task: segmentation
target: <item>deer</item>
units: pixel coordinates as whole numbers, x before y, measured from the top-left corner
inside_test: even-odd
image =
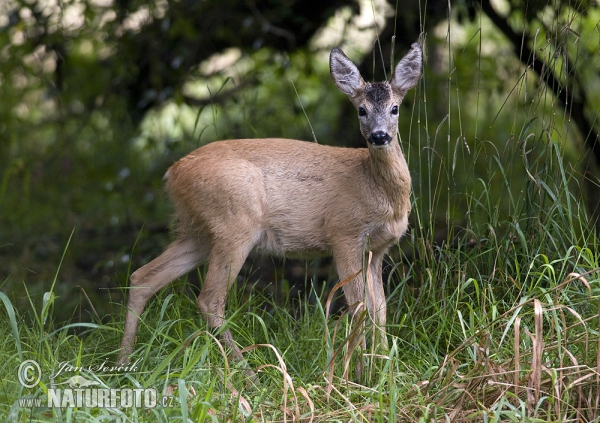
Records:
[[[282,256],[306,258],[332,256],[340,281],[350,279],[341,287],[351,313],[366,312],[379,328],[386,326],[386,300],[382,272],[384,255],[407,231],[410,210],[411,176],[397,136],[400,105],[405,95],[421,78],[423,57],[421,45],[415,42],[395,67],[390,81],[366,83],[355,64],[337,47],[331,51],[329,63],[331,76],[337,88],[346,94],[357,110],[360,130],[367,143],[367,148],[334,147],[306,141],[276,138],[240,139],[211,142],[193,151],[173,164],[164,175],[165,188],[174,206],[175,238],[159,256],[131,274],[123,336],[120,345],[118,362],[127,364],[133,351],[138,324],[148,300],[165,286],[203,264],[208,264],[197,305],[209,328],[220,333],[221,340],[239,359],[243,359],[229,329],[223,330],[227,294],[251,251]],[[363,259],[366,244],[372,256],[367,269]],[[365,279],[372,280],[372,287],[365,287]]]

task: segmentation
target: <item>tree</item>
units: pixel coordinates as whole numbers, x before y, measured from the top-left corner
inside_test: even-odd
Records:
[[[125,98],[134,122],[139,122],[145,112],[171,98],[181,96],[180,88],[193,72],[194,67],[214,54],[227,48],[236,47],[248,52],[265,47],[281,51],[290,51],[305,46],[318,29],[341,7],[349,3],[341,0],[319,1],[312,0],[270,1],[249,1],[225,0],[165,2],[119,1],[113,4],[90,1],[65,3],[52,9],[44,5],[48,2],[19,0],[12,3],[2,30],[13,67],[22,59],[33,52],[54,59],[56,63],[52,85],[53,93],[59,97],[78,98],[87,109],[102,104],[112,95]],[[81,92],[81,78],[99,81],[87,92]],[[356,10],[358,4],[353,1],[349,5]],[[82,75],[82,64],[86,67]],[[21,39],[15,42],[15,35]]]
[[[533,70],[558,100],[577,127],[584,147],[591,156],[584,164],[584,181],[587,186],[586,198],[588,211],[596,223],[597,232],[600,232],[600,157],[599,126],[598,122],[600,103],[587,93],[600,83],[600,74],[597,63],[598,58],[598,44],[590,40],[594,32],[600,30],[600,14],[588,1],[564,2],[558,1],[551,6],[544,2],[513,0],[509,1],[509,12],[503,14],[496,10],[489,0],[482,0],[479,4],[481,10],[508,39],[513,46],[515,55],[527,69]]]

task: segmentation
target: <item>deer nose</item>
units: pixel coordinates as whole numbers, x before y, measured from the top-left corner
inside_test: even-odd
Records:
[[[383,131],[376,131],[371,134],[368,140],[371,143],[375,145],[384,145],[390,142],[391,140],[391,136],[385,132]]]

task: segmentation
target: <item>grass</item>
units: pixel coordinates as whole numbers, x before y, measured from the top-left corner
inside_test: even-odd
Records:
[[[34,422],[53,421],[212,421],[216,422],[261,421],[341,421],[345,422],[448,421],[591,422],[600,419],[600,268],[597,239],[586,228],[584,212],[574,213],[577,203],[565,184],[560,160],[553,160],[546,181],[538,185],[547,201],[514,200],[513,209],[522,211],[503,221],[493,213],[493,201],[484,188],[472,201],[474,213],[483,208],[491,222],[478,222],[452,241],[433,246],[413,231],[408,242],[414,260],[390,259],[388,266],[388,349],[357,350],[353,345],[352,316],[327,316],[327,293],[313,293],[320,300],[295,310],[257,291],[238,287],[229,295],[228,324],[251,366],[259,374],[260,384],[250,382],[239,363],[231,362],[217,337],[208,331],[195,306],[195,296],[184,279],[157,295],[145,310],[134,357],[141,359],[133,371],[90,372],[85,369],[56,376],[53,383],[62,382],[77,373],[108,388],[154,388],[164,403],[153,408],[29,407],[21,399],[36,398],[46,400],[52,381],[50,377],[66,361],[73,367],[112,366],[121,332],[123,315],[113,316],[111,321],[54,325],[53,312],[61,301],[52,290],[45,295],[41,306],[32,301],[29,312],[17,313],[9,297],[0,293],[5,315],[0,330],[4,377],[0,413],[10,421]],[[16,370],[23,360],[36,360],[42,371],[40,383],[29,389],[18,383]],[[362,354],[366,366],[361,378],[346,370],[354,367]],[[554,144],[543,154],[558,154]]]
[[[564,167],[559,146],[549,141],[530,158],[525,171],[532,177],[514,181],[498,156],[489,159],[506,188],[508,214],[485,180],[476,180],[472,191],[464,194],[469,210],[466,228],[461,233],[449,233],[443,243],[433,241],[435,196],[425,201],[416,193],[413,214],[416,225],[388,261],[388,350],[369,346],[364,352],[355,347],[351,320],[364,316],[328,315],[328,292],[314,292],[315,304],[303,302],[299,310],[243,285],[234,289],[229,298],[227,324],[244,350],[249,366],[259,373],[260,384],[251,383],[240,364],[229,360],[227,352],[199,316],[189,284],[182,279],[157,295],[144,312],[134,357],[136,369],[96,370],[113,365],[122,329],[123,313],[89,323],[55,324],[53,314],[62,302],[55,290],[60,272],[40,303],[29,296],[29,310],[17,312],[13,299],[1,292],[3,318],[0,331],[3,380],[0,395],[0,416],[11,422],[97,422],[108,421],[281,422],[290,421],[413,422],[448,421],[590,422],[600,420],[600,269],[598,243],[580,200],[571,189],[572,179]],[[52,383],[64,383],[77,374],[103,388],[155,389],[159,402],[156,407],[44,407]],[[35,360],[41,368],[41,380],[29,389],[18,382],[17,369],[24,360]],[[362,357],[365,367],[361,377],[351,372]],[[66,363],[79,369],[51,377]],[[42,399],[41,406],[27,400]]]

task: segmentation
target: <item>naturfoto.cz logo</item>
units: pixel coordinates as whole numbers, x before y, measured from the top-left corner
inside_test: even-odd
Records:
[[[92,408],[118,408],[122,409],[137,408],[173,407],[174,397],[170,396],[159,397],[155,388],[107,388],[97,375],[103,373],[136,372],[138,361],[129,366],[107,366],[106,362],[99,365],[87,366],[73,366],[66,362],[60,362],[58,371],[49,376],[50,386],[47,391],[46,403],[42,398],[24,398],[20,400],[22,406],[27,408],[38,407],[79,408],[83,407]],[[26,388],[35,388],[40,382],[42,378],[41,366],[34,360],[26,360],[21,363],[18,369],[18,378],[21,385]],[[57,377],[61,376],[66,377],[69,373],[73,374],[64,382],[56,382]],[[80,374],[84,372],[90,374],[93,379],[86,378]]]

